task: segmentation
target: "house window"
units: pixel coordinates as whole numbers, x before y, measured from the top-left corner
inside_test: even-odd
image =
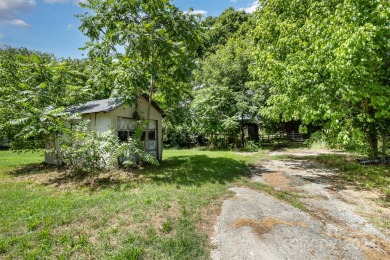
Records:
[[[118,117],[118,137],[121,141],[125,141],[129,138],[127,137],[131,137],[135,134],[136,128],[136,122],[130,118]],[[157,139],[157,133],[156,135],[157,128],[157,124],[156,120],[150,120],[149,125],[148,134],[149,140],[153,141]],[[145,131],[144,131],[141,136],[141,140],[145,140]]]
[[[121,142],[123,141],[123,142],[127,140],[128,138],[128,132],[126,131],[118,131],[118,137]]]
[[[118,137],[120,141],[127,141],[128,137],[130,137],[134,135],[136,127],[136,125],[135,121],[129,118],[119,117],[118,118],[118,126],[117,124],[118,132]]]
[[[152,129],[153,130],[149,130],[148,133],[149,140],[156,140],[156,130]],[[141,140],[145,140],[145,131],[144,131],[141,136]]]

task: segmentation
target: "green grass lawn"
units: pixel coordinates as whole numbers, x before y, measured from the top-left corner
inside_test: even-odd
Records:
[[[93,186],[80,180],[59,178],[49,182],[40,180],[62,175],[53,168],[42,166],[43,152],[15,154],[9,151],[0,151],[0,259],[27,258],[58,258],[62,259],[75,258],[153,259],[209,259],[209,236],[213,231],[213,224],[218,214],[218,210],[223,199],[230,195],[228,188],[234,185],[245,186],[264,192],[283,200],[302,210],[307,210],[299,201],[299,195],[291,192],[276,190],[264,184],[250,182],[247,166],[263,157],[263,153],[251,154],[242,154],[226,151],[203,151],[195,150],[165,150],[162,164],[137,171],[128,178],[101,178]],[[388,195],[389,179],[389,168],[381,166],[360,166],[344,157],[323,155],[312,159],[339,169],[341,178],[346,181],[369,188],[379,188]],[[127,173],[119,172],[111,172],[112,177],[120,176]]]
[[[11,151],[4,150],[0,150],[0,179],[5,177],[5,173],[8,171],[17,167],[40,163],[44,162],[44,155],[43,151],[20,153],[19,154]]]
[[[88,187],[79,187],[63,189],[59,186],[40,184],[27,179],[19,178],[21,173],[26,177],[53,171],[47,168],[43,173],[26,171],[22,169],[31,163],[40,164],[43,160],[43,153],[26,153],[18,155],[7,151],[0,151],[0,241],[0,258],[87,258],[148,259],[197,259],[208,258],[209,249],[207,233],[212,233],[211,228],[219,206],[223,198],[229,195],[228,187],[237,182],[243,183],[248,179],[247,165],[255,161],[257,156],[240,155],[233,152],[186,150],[165,150],[162,165],[155,167],[148,167],[141,171],[139,178],[96,187],[92,190]],[[16,171],[15,167],[23,167]]]

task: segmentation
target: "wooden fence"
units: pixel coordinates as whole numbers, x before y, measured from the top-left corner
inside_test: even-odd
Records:
[[[286,139],[290,140],[294,142],[302,142],[306,140],[306,139],[303,135],[296,131],[292,131],[290,132],[279,132],[270,134],[266,134],[264,133],[260,134],[260,140],[263,142],[269,142],[275,140],[286,140]]]

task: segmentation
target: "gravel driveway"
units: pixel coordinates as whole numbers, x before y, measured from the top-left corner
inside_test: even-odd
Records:
[[[334,188],[327,181],[334,173],[317,164],[304,160],[292,160],[264,160],[259,162],[257,166],[251,168],[252,176],[252,181],[265,183],[272,186],[276,189],[293,191],[300,194],[300,201],[308,208],[308,212],[303,212],[287,203],[266,194],[246,188],[238,187],[230,188],[235,193],[235,197],[224,201],[220,215],[215,226],[215,233],[212,239],[214,249],[211,254],[212,259],[348,259],[390,259],[390,238],[386,232],[378,230],[363,216],[378,210],[363,194],[352,190],[339,190]],[[291,155],[312,155],[311,151],[301,151]],[[390,214],[389,209],[381,209],[382,214]]]

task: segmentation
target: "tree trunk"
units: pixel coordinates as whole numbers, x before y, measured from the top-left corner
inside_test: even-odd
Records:
[[[373,158],[377,158],[378,154],[378,134],[375,121],[371,122],[366,122],[368,123],[367,128],[367,135],[368,141],[370,148],[370,157]],[[364,113],[365,112],[367,116],[368,117],[369,117],[373,119],[375,115],[375,113],[368,98],[367,98],[363,100]]]
[[[381,136],[382,142],[382,160],[384,164],[386,160],[387,140],[388,142],[387,138],[387,135],[384,131]]]
[[[144,148],[146,152],[147,150],[147,146],[149,139],[149,132],[148,134],[149,129],[150,113],[151,111],[152,97],[154,89],[154,84],[153,75],[151,75],[150,85],[150,89],[148,97],[148,104],[146,120],[145,133],[144,144]]]
[[[245,135],[243,121],[243,114],[241,114],[241,125],[240,123],[241,129],[241,147],[244,147],[244,141]]]
[[[368,140],[370,147],[370,157],[375,158],[377,158],[378,154],[378,137],[377,133],[373,124],[370,124],[368,132]]]
[[[210,137],[209,148],[213,148],[214,146],[214,136],[212,133]]]

